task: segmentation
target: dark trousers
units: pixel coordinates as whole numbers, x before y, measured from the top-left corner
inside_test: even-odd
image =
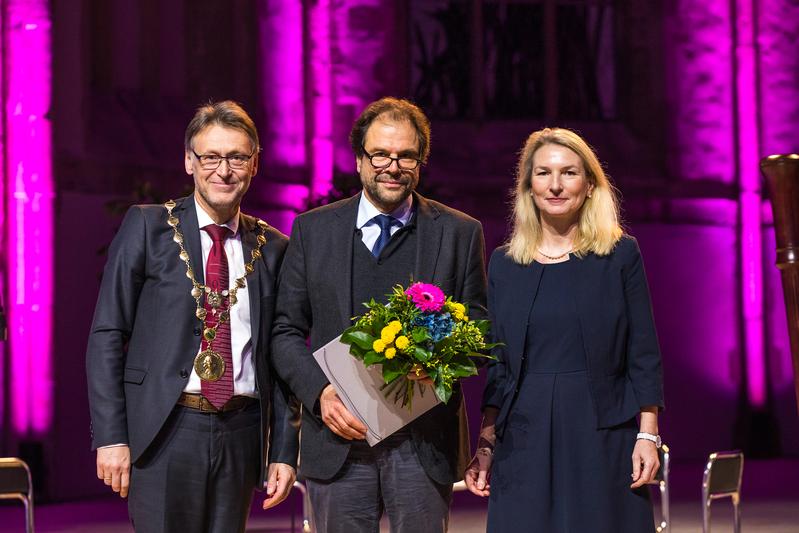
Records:
[[[363,441],[353,443],[349,454],[340,472],[330,480],[306,479],[313,512],[313,519],[319,533],[379,533],[379,522],[384,509],[388,515],[391,533],[441,533],[447,531],[452,485],[440,485],[428,477],[418,459],[409,434],[401,431],[372,448]]]
[[[128,507],[131,521],[137,533],[221,533],[244,532],[254,489],[258,479],[260,460],[260,409],[256,402],[241,410],[217,414],[202,412],[177,405],[155,440],[140,459],[132,467]]]

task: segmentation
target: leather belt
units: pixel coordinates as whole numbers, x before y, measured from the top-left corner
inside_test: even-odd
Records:
[[[214,413],[235,411],[243,409],[259,401],[255,398],[246,396],[234,396],[223,405],[222,409],[217,409],[213,404],[200,394],[193,394],[183,392],[180,396],[177,402],[178,405],[198,410],[204,412]]]

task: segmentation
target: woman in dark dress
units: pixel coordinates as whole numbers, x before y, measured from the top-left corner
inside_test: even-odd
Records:
[[[489,267],[489,304],[494,340],[503,343],[489,367],[483,402],[483,422],[476,456],[464,475],[468,488],[477,495],[489,496],[488,531],[501,533],[514,531],[639,533],[654,530],[653,512],[647,486],[659,468],[658,412],[663,406],[661,360],[641,256],[635,239],[622,233],[615,194],[593,151],[577,134],[565,129],[543,129],[530,135],[518,163],[513,230],[509,243],[493,252]]]

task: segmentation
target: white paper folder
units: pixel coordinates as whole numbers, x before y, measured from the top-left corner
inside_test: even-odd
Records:
[[[361,420],[367,428],[366,440],[371,447],[378,443],[440,403],[432,388],[426,385],[424,395],[420,394],[419,388],[415,387],[411,411],[407,406],[402,406],[401,400],[395,403],[393,392],[386,399],[380,389],[383,384],[381,365],[376,365],[366,368],[363,363],[349,353],[349,346],[340,342],[340,336],[313,353],[314,357],[348,410]]]

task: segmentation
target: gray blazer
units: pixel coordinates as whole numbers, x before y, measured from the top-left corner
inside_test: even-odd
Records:
[[[352,254],[360,193],[354,197],[312,210],[296,218],[280,276],[274,328],[272,353],[276,370],[304,405],[301,444],[301,474],[314,479],[330,479],[339,471],[349,451],[350,442],[337,436],[326,427],[318,413],[318,397],[328,382],[311,353],[339,335],[350,325],[352,312],[360,313],[360,302],[352,303]],[[413,279],[437,284],[447,294],[470,305],[474,317],[485,307],[486,289],[484,242],[481,225],[478,220],[414,193],[418,247]],[[438,406],[416,420],[410,426],[416,451],[429,477],[441,484],[453,483],[461,478],[469,457],[468,434],[461,390],[456,390],[448,404]],[[310,336],[310,346],[305,342]]]
[[[110,247],[89,339],[86,360],[92,428],[92,448],[117,443],[129,443],[133,462],[142,455],[160,430],[188,382],[194,358],[200,346],[201,323],[195,316],[195,300],[189,295],[192,287],[169,225],[165,208],[159,205],[138,205],[129,209]],[[261,394],[262,456],[270,461],[295,465],[298,451],[296,413],[289,404],[287,388],[277,383],[271,367],[269,351],[277,275],[287,244],[287,237],[270,226],[266,232],[267,243],[262,248],[262,260],[256,262],[256,271],[247,277],[252,329],[251,335],[257,387]],[[173,213],[179,220],[192,267],[198,280],[203,280],[202,253],[194,198],[190,196],[177,201]],[[258,235],[256,218],[241,214],[240,225],[244,255],[248,258]],[[259,469],[263,481],[266,464],[252,466]]]

